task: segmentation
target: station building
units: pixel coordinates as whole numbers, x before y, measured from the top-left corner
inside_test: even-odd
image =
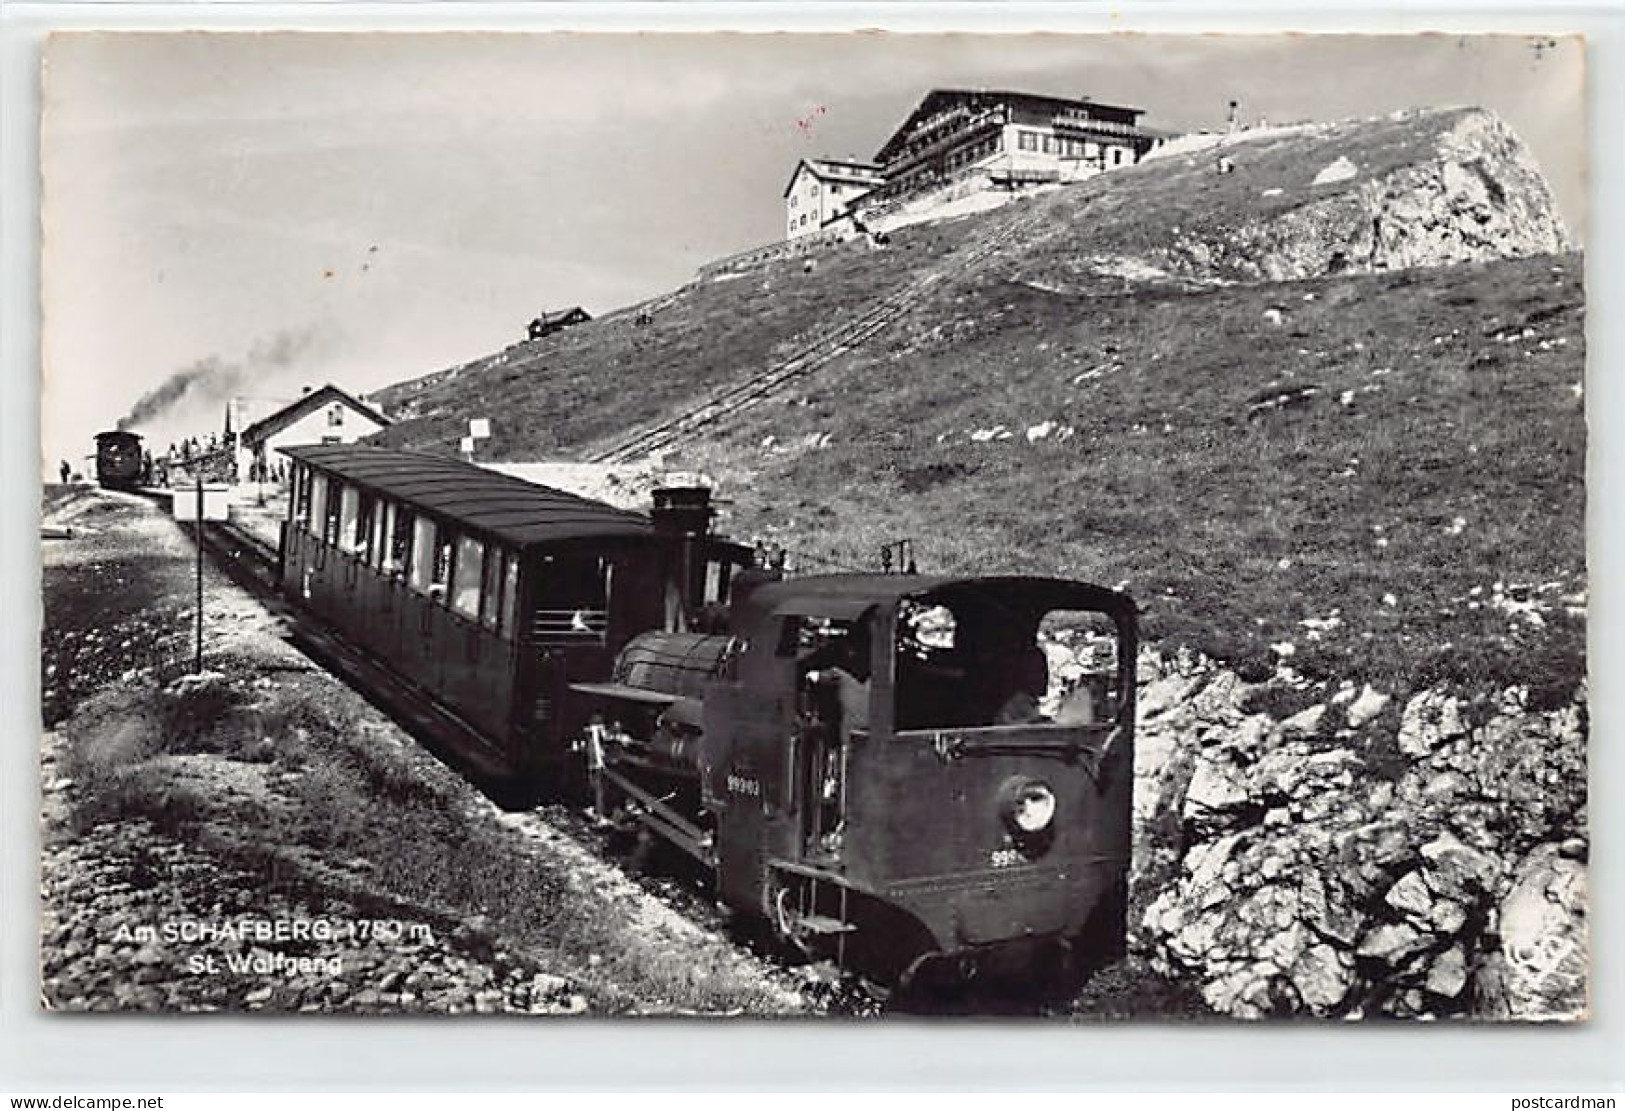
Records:
[[[281,459],[277,454],[282,448],[298,445],[353,443],[389,425],[391,421],[382,411],[336,386],[329,384],[314,390],[308,390],[299,398],[244,428],[238,439],[237,473],[244,479],[269,473]]]

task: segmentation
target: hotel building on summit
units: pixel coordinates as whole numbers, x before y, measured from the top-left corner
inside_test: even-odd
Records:
[[[1102,103],[1086,98],[1072,99],[1010,91],[940,89],[930,92],[879,149],[872,163],[803,159],[786,189],[787,239],[809,233],[854,209],[861,214],[939,190],[1016,189],[1080,180],[1137,162],[1170,135],[1139,125],[1142,109]],[[819,198],[841,201],[839,212],[831,205],[809,213],[809,201]],[[842,167],[843,177],[820,177],[817,166]],[[844,188],[839,194],[827,192],[834,183]]]

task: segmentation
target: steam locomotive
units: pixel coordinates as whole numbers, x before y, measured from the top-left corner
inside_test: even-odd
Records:
[[[96,434],[96,470],[98,483],[105,488],[125,490],[133,490],[139,487],[142,476],[143,459],[142,438],[137,434],[122,430],[111,430]]]
[[[588,788],[602,818],[634,824],[712,874],[719,899],[810,954],[829,957],[885,983],[906,982],[931,961],[966,966],[1020,949],[1054,948],[1087,966],[1113,958],[1124,942],[1133,756],[1136,611],[1129,597],[1095,585],[1049,578],[847,574],[788,579],[755,565],[754,550],[713,534],[708,490],[663,489],[646,517],[441,457],[353,444],[285,448],[295,465],[280,551],[282,589],[342,634],[471,724],[481,739],[466,757],[487,771],[546,793]]]

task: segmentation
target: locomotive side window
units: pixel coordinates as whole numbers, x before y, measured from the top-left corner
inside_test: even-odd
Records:
[[[472,620],[478,620],[480,612],[481,587],[486,553],[484,544],[480,541],[467,536],[461,536],[457,538],[455,563],[451,593],[451,604],[454,611]]]
[[[707,562],[702,604],[707,605],[723,604],[728,600],[734,564],[726,561],[713,559]]]
[[[1047,689],[1040,705],[1045,717],[1060,725],[1098,724],[1115,720],[1124,698],[1120,686],[1117,629],[1108,616],[1100,612],[1054,610],[1044,616],[1038,627],[1037,642],[1046,659],[1048,675]]]
[[[896,723],[898,730],[961,729],[1040,725],[1076,727],[1113,722],[1124,700],[1118,668],[1116,627],[1108,614],[1087,610],[1045,610],[1040,599],[969,593],[953,597],[951,607],[910,600],[900,605],[896,654]]]

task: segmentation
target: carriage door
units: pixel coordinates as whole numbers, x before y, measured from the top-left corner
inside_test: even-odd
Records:
[[[562,715],[568,683],[602,678],[608,672],[608,604],[614,564],[607,558],[596,553],[580,554],[570,553],[541,556],[536,563],[529,632],[536,660],[532,714],[533,734],[540,739],[549,756],[563,755],[562,743],[585,723],[563,720]]]

